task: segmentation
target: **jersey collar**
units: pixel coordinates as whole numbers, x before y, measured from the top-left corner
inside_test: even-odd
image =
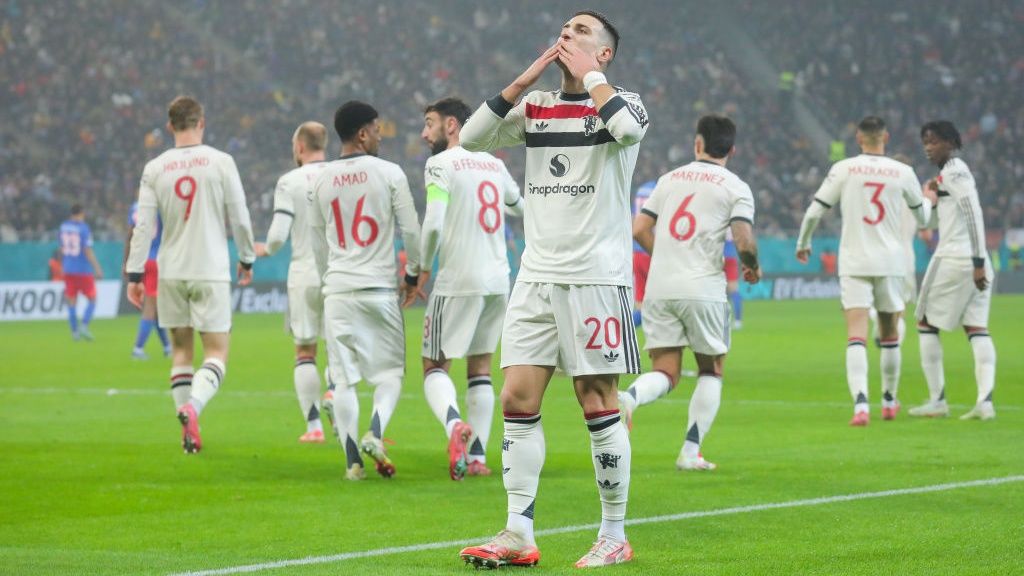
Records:
[[[559,99],[567,101],[585,101],[591,98],[590,94],[588,92],[578,93],[566,93],[559,91]]]

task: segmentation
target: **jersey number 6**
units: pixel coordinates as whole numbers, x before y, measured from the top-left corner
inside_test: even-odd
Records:
[[[696,219],[694,214],[687,211],[688,206],[695,195],[695,193],[685,197],[671,219],[669,225],[669,232],[672,237],[679,241],[687,241],[695,234],[696,228]],[[678,230],[678,226],[679,220],[684,218],[688,221],[688,225],[685,233],[681,234]]]

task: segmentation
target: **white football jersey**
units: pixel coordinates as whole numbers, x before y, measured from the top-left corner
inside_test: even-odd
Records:
[[[842,229],[839,248],[838,271],[841,276],[904,276],[906,257],[902,230],[901,215],[904,209],[918,210],[924,201],[918,179],[911,167],[886,156],[865,153],[834,163],[813,199],[827,208],[841,203],[842,217]]]
[[[149,247],[149,231],[155,228],[155,217],[158,210],[163,226],[160,249],[157,259],[161,279],[181,280],[231,281],[225,221],[230,220],[240,262],[252,263],[255,258],[253,233],[240,176],[234,161],[230,155],[209,146],[201,144],[170,149],[146,164],[140,184],[138,221],[126,269],[130,273],[142,272]]]
[[[320,286],[320,280],[310,242],[309,201],[314,183],[322,170],[327,166],[327,162],[319,161],[309,163],[290,171],[279,178],[274,192],[274,213],[284,214],[292,218],[290,233],[291,241],[291,259],[288,272],[287,282],[289,286]]]
[[[423,244],[424,267],[430,266],[434,253],[428,243],[428,220],[434,210],[442,210],[443,222],[439,250],[439,269],[432,291],[443,296],[459,296],[501,294],[508,293],[510,271],[505,240],[505,208],[520,204],[520,189],[502,161],[487,153],[471,152],[457,146],[430,157],[426,163],[424,178],[427,192],[428,216],[424,221]]]
[[[420,235],[416,212],[406,176],[397,164],[367,154],[354,154],[330,162],[321,170],[312,190],[309,215],[313,235],[311,239],[319,271],[323,272],[323,294],[327,295],[371,288],[395,288],[397,283],[395,244],[395,221],[402,232],[407,258],[405,274],[416,276],[419,272]]]
[[[914,249],[914,242],[920,227],[913,210],[904,204],[901,211],[901,239],[904,245],[905,257],[905,275],[916,275],[916,257]]]
[[[740,220],[753,224],[755,211],[753,196],[749,186],[728,169],[713,162],[695,161],[663,175],[641,211],[656,219],[654,247],[646,287],[645,299],[670,300],[680,299],[727,302],[723,252],[727,234],[733,221]]]
[[[637,94],[616,88],[616,92],[598,112],[589,93],[567,94],[557,91],[532,91],[514,106],[498,96],[481,105],[464,126],[459,137],[467,150],[484,151],[526,143],[526,172],[524,229],[526,242],[517,281],[569,284],[628,286],[632,284],[632,244],[630,224],[630,188],[640,142],[648,126],[648,116]]]
[[[941,169],[938,178],[939,183],[937,212],[939,239],[934,256],[941,257],[986,258],[986,251],[984,222],[974,178],[967,165],[959,158],[951,158]]]

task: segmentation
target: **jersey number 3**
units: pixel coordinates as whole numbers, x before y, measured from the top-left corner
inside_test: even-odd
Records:
[[[874,190],[870,200],[871,204],[877,207],[877,216],[873,219],[869,219],[867,216],[863,217],[863,221],[869,225],[877,225],[882,222],[886,213],[884,205],[880,202],[880,196],[885,186],[885,183],[865,182],[864,187],[869,188],[873,188]]]

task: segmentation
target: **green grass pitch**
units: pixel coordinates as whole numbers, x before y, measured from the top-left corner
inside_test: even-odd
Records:
[[[467,574],[473,570],[457,558],[458,544],[390,554],[380,549],[471,539],[495,533],[505,522],[505,498],[500,476],[448,481],[443,431],[423,399],[418,355],[423,311],[406,311],[409,367],[402,398],[387,433],[398,475],[388,482],[372,473],[361,484],[343,481],[343,454],[338,444],[298,445],[304,427],[292,386],[292,347],[280,316],[237,316],[225,384],[202,417],[204,450],[199,456],[184,456],[168,390],[169,361],[159,357],[155,336],[148,345],[153,359],[142,363],[129,359],[136,318],[95,321],[93,343],[72,342],[64,322],[0,324],[0,574],[170,574],[359,552],[372,555],[260,570],[259,574]],[[943,334],[951,419],[921,420],[906,417],[906,409],[926,398],[914,331],[905,344],[900,396],[905,410],[895,422],[880,421],[878,352],[869,347],[873,421],[866,430],[847,427],[852,409],[845,382],[845,331],[837,302],[751,302],[727,363],[722,408],[703,450],[720,468],[712,473],[681,473],[673,465],[682,441],[692,377],[663,401],[638,410],[632,435],[633,461],[629,517],[635,519],[1001,478],[1005,482],[771,509],[744,510],[627,526],[636,561],[605,571],[627,574],[1016,574],[1024,572],[1024,333],[1024,297],[999,296],[993,302],[991,329],[998,353],[996,400],[998,418],[992,422],[958,421],[976,397],[970,348],[963,334]],[[548,451],[537,504],[537,530],[587,525],[600,520],[586,428],[565,377],[550,385],[543,412]],[[588,528],[540,535],[540,574],[568,574],[597,531]],[[489,450],[492,467],[499,471],[501,418],[495,418]],[[369,392],[361,387],[362,420],[369,418]],[[462,397],[465,364],[453,370]]]

